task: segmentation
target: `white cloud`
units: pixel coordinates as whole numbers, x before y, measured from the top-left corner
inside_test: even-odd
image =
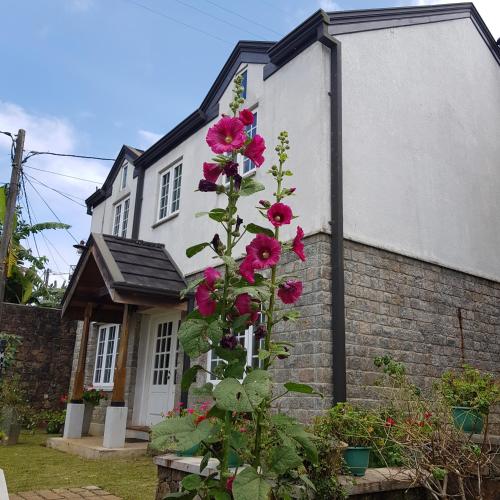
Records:
[[[500,37],[500,0],[474,0],[474,5],[490,30],[493,36],[497,39]],[[459,0],[414,0],[408,3],[417,6],[440,4],[455,3],[459,3]]]
[[[320,8],[327,12],[329,12],[337,10],[341,10],[341,8],[338,3],[333,1],[334,0],[318,0],[319,8]]]
[[[153,144],[163,137],[163,136],[164,135],[153,132],[140,129],[142,130],[138,130],[139,142],[139,147],[142,149],[146,149]]]

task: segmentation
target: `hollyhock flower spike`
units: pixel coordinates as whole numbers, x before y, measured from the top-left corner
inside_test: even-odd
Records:
[[[205,180],[210,182],[215,183],[217,182],[222,170],[221,166],[219,164],[215,163],[204,162],[203,165],[203,173]]]
[[[226,116],[223,116],[219,121],[208,130],[206,141],[214,153],[219,154],[227,153],[239,149],[244,145],[246,138],[244,131],[244,124],[239,119]]]
[[[240,265],[239,270],[240,275],[247,281],[251,284],[255,284],[254,272],[255,270],[250,259],[247,256]]]
[[[215,269],[211,267],[210,267],[204,270],[204,272],[205,282],[208,287],[213,290],[216,280],[220,278],[221,274]]]
[[[202,282],[197,288],[195,294],[195,298],[199,311],[202,316],[211,316],[215,312],[217,305],[216,301],[212,298],[212,294],[213,290],[206,282]]]
[[[257,134],[253,138],[249,144],[248,144],[243,153],[245,156],[255,163],[256,166],[259,167],[264,163],[265,159],[263,153],[266,148],[264,138]]]
[[[246,248],[247,250],[247,257],[251,263],[252,267],[255,269],[267,269],[277,264],[281,255],[281,246],[278,240],[275,239],[264,234],[258,234]]]
[[[254,120],[254,116],[253,112],[248,109],[244,109],[239,112],[239,118],[240,120],[245,126],[253,124]]]
[[[293,280],[288,280],[280,285],[278,291],[278,295],[282,302],[286,304],[292,304],[296,302],[300,298],[303,289],[303,285],[301,281]]]
[[[286,224],[290,224],[293,215],[291,209],[288,205],[281,203],[275,203],[268,209],[267,216],[269,220],[275,227],[279,227]]]
[[[295,254],[303,261],[305,261],[306,257],[304,251],[304,245],[302,241],[302,240],[304,236],[304,232],[300,226],[297,227],[297,232],[292,244],[292,249]]]
[[[248,293],[244,293],[238,295],[235,300],[235,307],[239,315],[242,316],[246,314],[250,314],[249,320],[250,325],[254,323],[258,320],[259,314],[258,308],[257,306],[257,302],[252,300],[252,299]]]

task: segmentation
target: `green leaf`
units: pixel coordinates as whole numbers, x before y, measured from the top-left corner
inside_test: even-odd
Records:
[[[233,361],[229,363],[225,366],[224,373],[224,377],[227,378],[231,378],[241,379],[243,376],[245,369],[245,364],[241,363],[237,361]]]
[[[233,483],[233,489],[232,487],[233,495],[235,500],[268,500],[271,489],[269,482],[252,467],[245,467],[236,477]]]
[[[200,278],[190,282],[187,287],[180,292],[180,297],[181,299],[185,298],[188,294],[202,282],[204,281],[204,278]]]
[[[195,255],[200,252],[205,248],[211,244],[207,242],[205,242],[190,247],[186,249],[186,255],[189,259]]]
[[[263,227],[253,223],[250,223],[245,226],[248,232],[253,234],[257,234],[261,233],[271,237],[274,237],[274,233],[271,229]]]
[[[205,369],[200,365],[195,365],[186,370],[182,377],[181,386],[182,391],[189,391],[189,389],[196,379],[198,371]]]
[[[237,360],[241,362],[246,362],[246,351],[242,347],[238,345],[234,350],[227,349],[220,346],[214,347],[215,354],[222,359],[229,362],[233,360]]]
[[[231,325],[232,329],[236,332],[242,331],[246,330],[249,318],[250,318],[250,314],[244,314],[235,318]]]
[[[234,411],[242,413],[252,412],[254,408],[260,404],[265,397],[269,396],[271,389],[270,376],[267,371],[257,369],[249,373],[241,384],[236,378],[227,378],[221,381],[213,391],[213,396],[217,406],[221,409],[228,411]]]
[[[263,184],[256,181],[251,177],[245,177],[242,181],[240,190],[239,191],[239,196],[249,196],[257,192],[264,190],[265,186]]]
[[[270,352],[266,350],[261,348],[258,353],[258,357],[260,360],[264,360],[268,358],[270,356]]]
[[[212,490],[211,488],[210,492],[213,496],[214,500],[231,500],[231,496],[227,491],[223,491],[219,489],[215,490]]]
[[[297,383],[293,382],[288,382],[284,384],[284,386],[289,392],[293,392],[307,394],[314,394],[318,395],[322,398],[324,397],[322,393],[316,391],[310,386],[306,384]]]
[[[181,325],[179,331],[179,338],[184,351],[192,358],[194,358],[210,350],[212,344],[218,344],[222,337],[222,328],[219,321],[215,321],[209,322],[204,319],[190,319],[184,321]]]
[[[208,451],[203,457],[200,463],[200,467],[199,472],[201,473],[207,466],[209,461],[212,456],[211,451]]]
[[[302,459],[293,447],[281,446],[273,449],[271,453],[270,461],[271,465],[271,469],[278,474],[283,474],[290,470],[295,468],[302,464]]]
[[[181,482],[183,488],[188,491],[194,491],[198,490],[203,483],[203,482],[202,478],[198,475],[194,474],[191,474],[184,477]]]
[[[164,500],[172,498],[178,499],[189,500],[193,500],[197,494],[196,492],[176,492],[174,493],[170,493],[164,497],[163,496]]]
[[[198,218],[209,214],[209,212],[205,211],[200,211],[202,212],[197,212],[195,213],[195,217]]]
[[[224,221],[227,217],[227,213],[226,209],[218,208],[213,208],[208,214],[210,218],[218,222],[220,222]]]

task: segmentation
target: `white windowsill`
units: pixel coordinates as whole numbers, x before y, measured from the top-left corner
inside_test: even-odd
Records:
[[[150,226],[153,228],[153,229],[161,225],[166,222],[167,222],[176,217],[180,214],[180,211],[179,210],[175,212],[160,220],[159,220]]]

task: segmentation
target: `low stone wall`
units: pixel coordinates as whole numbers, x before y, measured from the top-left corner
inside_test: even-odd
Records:
[[[56,409],[61,409],[60,397],[68,391],[77,325],[75,321],[61,320],[61,309],[44,308],[6,303],[2,303],[1,308],[0,330],[23,337],[17,353],[14,371],[20,375],[22,385],[27,394],[31,406],[35,408]]]

